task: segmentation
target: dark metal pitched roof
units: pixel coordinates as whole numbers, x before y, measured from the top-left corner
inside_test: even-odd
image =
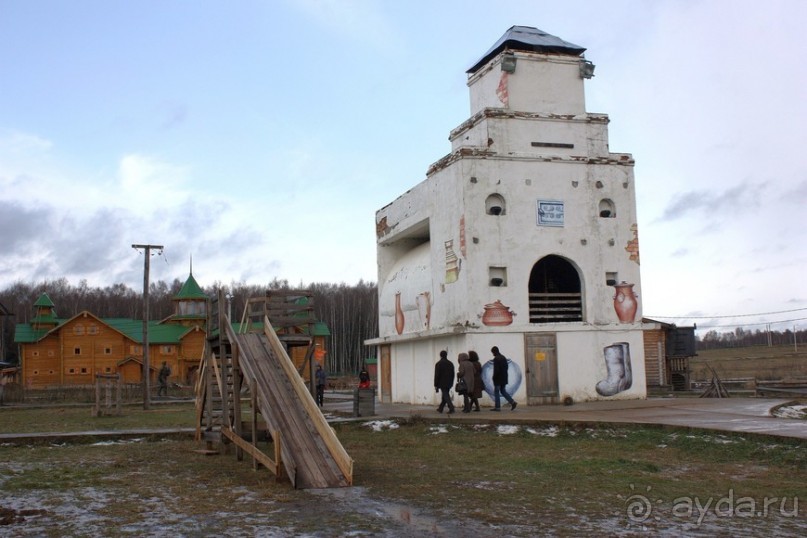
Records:
[[[579,56],[586,50],[585,48],[563,40],[534,27],[522,26],[512,26],[493,46],[488,52],[469,69],[466,73],[474,73],[480,68],[503,50],[507,49],[524,51],[541,52]]]

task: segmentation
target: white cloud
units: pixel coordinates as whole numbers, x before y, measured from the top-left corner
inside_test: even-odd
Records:
[[[121,159],[118,173],[125,205],[133,209],[135,204],[143,204],[138,210],[157,210],[164,207],[175,207],[185,201],[191,193],[185,189],[188,177],[188,168],[169,163],[150,156],[135,154],[128,154]]]

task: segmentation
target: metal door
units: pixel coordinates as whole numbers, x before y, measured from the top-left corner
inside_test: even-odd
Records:
[[[556,333],[530,333],[525,335],[525,366],[527,381],[527,390],[528,404],[541,404],[558,403],[557,351],[556,346]]]

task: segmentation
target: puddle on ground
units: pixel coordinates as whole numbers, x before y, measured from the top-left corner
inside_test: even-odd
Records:
[[[351,487],[347,488],[311,490],[311,493],[345,502],[361,513],[383,519],[391,520],[401,525],[414,535],[421,535],[425,534],[433,536],[450,535],[461,535],[468,532],[468,527],[464,524],[461,530],[459,526],[442,520],[421,510],[403,504],[391,502],[370,497],[364,487]]]

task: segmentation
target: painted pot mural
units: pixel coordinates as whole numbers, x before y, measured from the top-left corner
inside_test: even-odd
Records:
[[[509,325],[513,322],[513,318],[516,314],[510,310],[511,309],[498,300],[493,303],[488,304],[484,306],[484,313],[482,316],[482,323],[487,326],[505,326]]]
[[[505,389],[510,396],[514,396],[522,383],[523,375],[520,367],[510,359],[507,359],[508,369],[508,382]],[[492,399],[494,399],[493,368],[493,360],[491,359],[483,365],[481,374],[484,387],[484,391]]]
[[[617,315],[621,323],[631,323],[635,320],[635,316],[638,308],[637,296],[633,289],[634,284],[623,282],[614,286],[615,290],[614,303],[614,307]]]
[[[632,387],[632,373],[629,344],[626,342],[620,342],[611,345],[604,348],[604,356],[607,372],[607,377],[596,384],[595,388],[598,394],[602,396],[612,396]]]

